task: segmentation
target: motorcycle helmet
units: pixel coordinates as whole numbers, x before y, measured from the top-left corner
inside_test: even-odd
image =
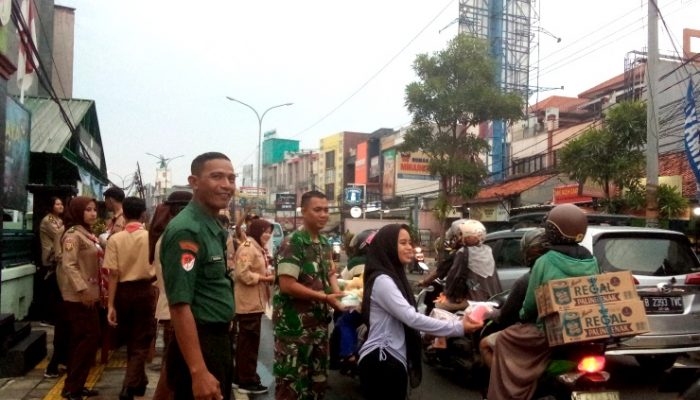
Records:
[[[486,229],[480,221],[468,219],[458,225],[459,232],[459,236],[462,242],[466,239],[470,237],[475,237],[479,240],[479,244],[484,242],[486,235]]]
[[[346,250],[348,257],[355,257],[362,256],[366,255],[368,247],[371,242],[377,231],[373,229],[369,229],[361,232],[355,235],[351,240],[347,250]]]
[[[458,219],[451,224],[450,228],[446,231],[445,236],[444,245],[445,249],[449,251],[453,250],[457,250],[462,247],[461,233],[460,226],[468,220],[466,219]]]
[[[529,267],[534,263],[534,261],[548,250],[545,232],[545,228],[536,228],[526,232],[521,239],[520,244],[520,248],[524,264]]]
[[[578,243],[582,241],[586,233],[588,224],[586,216],[580,208],[572,204],[562,204],[553,208],[549,213],[545,221],[545,231],[548,241],[552,244],[563,244]]]

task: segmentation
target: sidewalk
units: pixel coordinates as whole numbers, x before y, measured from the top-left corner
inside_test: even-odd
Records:
[[[61,400],[61,392],[65,378],[65,373],[58,378],[43,378],[44,370],[52,353],[53,327],[45,327],[33,322],[32,329],[47,331],[47,357],[24,376],[11,378],[0,378],[0,399],[7,400],[34,400],[38,399],[53,400]],[[126,365],[126,352],[123,346],[120,350],[111,352],[108,362],[104,364],[99,364],[99,355],[96,356],[96,363],[91,370],[86,383],[86,387],[99,390],[100,395],[90,399],[117,399],[121,388]],[[146,371],[149,380],[149,384],[144,399],[151,399],[159,378],[160,364],[160,356],[162,348],[162,343],[159,339],[156,354],[151,363],[147,364]]]
[[[53,352],[52,346],[53,340],[53,327],[40,326],[37,322],[32,322],[32,329],[39,330],[45,330],[47,334],[47,357],[24,376],[9,378],[0,378],[0,400],[62,400],[61,392],[65,378],[65,373],[58,378],[44,378],[43,373]],[[126,366],[126,349],[123,345],[120,349],[110,352],[107,364],[100,364],[99,351],[96,355],[96,362],[90,372],[85,387],[99,391],[99,395],[88,399],[95,400],[112,400],[117,399],[121,388]],[[156,352],[152,361],[146,365],[146,372],[149,382],[145,395],[134,399],[151,399],[153,395],[160,376],[160,365],[163,346],[162,339],[162,330],[159,328],[156,346]],[[248,395],[239,393],[233,390],[231,398],[237,400],[248,400]]]

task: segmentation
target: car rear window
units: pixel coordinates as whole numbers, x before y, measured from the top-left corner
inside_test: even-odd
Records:
[[[638,275],[657,276],[664,276],[681,275],[699,271],[700,267],[697,257],[693,253],[688,241],[683,238],[672,235],[628,235],[621,236],[607,236],[598,240],[594,247],[594,253],[603,271],[629,270]]]

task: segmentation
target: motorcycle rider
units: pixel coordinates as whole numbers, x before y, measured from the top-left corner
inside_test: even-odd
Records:
[[[439,297],[443,290],[442,286],[434,283],[435,279],[445,279],[453,264],[457,252],[463,245],[461,234],[460,225],[466,222],[468,219],[460,219],[453,222],[450,227],[445,233],[443,257],[435,269],[426,276],[417,282],[417,287],[422,288],[433,284],[434,290],[426,295],[424,302],[426,306],[425,314],[428,316],[435,306],[435,300]]]
[[[341,373],[350,375],[354,374],[357,362],[358,338],[357,328],[363,323],[359,307],[340,312],[335,312],[335,326],[331,336],[331,367],[338,367]],[[370,229],[362,231],[353,237],[346,251],[349,258],[348,263],[341,273],[341,278],[346,281],[350,281],[356,278],[362,279],[366,261],[367,250],[377,230]]]
[[[363,274],[366,260],[367,247],[376,233],[376,230],[372,229],[368,229],[359,233],[352,238],[346,252],[348,257],[349,257],[347,265],[341,273],[341,278],[345,280],[350,280]]]
[[[452,265],[446,277],[445,289],[446,301],[437,303],[436,307],[449,311],[464,310],[468,305],[468,301],[485,301],[492,296],[503,291],[497,273],[491,248],[483,243],[486,235],[486,228],[477,220],[467,220],[458,225],[459,233],[463,246],[456,254]]]
[[[519,314],[523,323],[517,323],[500,332],[495,341],[488,393],[489,400],[514,399],[529,399],[534,395],[539,378],[547,366],[551,353],[544,331],[543,324],[538,320],[534,289],[551,280],[599,274],[597,261],[588,250],[578,244],[584,238],[587,228],[587,217],[577,206],[570,204],[563,204],[555,207],[549,213],[545,222],[545,233],[549,246],[549,251],[537,258],[531,271],[525,298]]]
[[[530,270],[515,281],[504,304],[499,308],[487,313],[484,318],[491,321],[484,329],[482,333],[483,338],[480,342],[480,350],[483,362],[490,368],[493,355],[493,349],[498,332],[520,321],[519,313],[524,301],[528,286],[530,275]],[[544,228],[536,228],[525,233],[520,241],[520,247],[523,263],[531,270],[534,265],[535,261],[544,253],[549,250]]]

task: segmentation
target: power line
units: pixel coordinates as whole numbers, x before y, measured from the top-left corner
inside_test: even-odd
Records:
[[[455,1],[456,0],[450,0],[445,7],[442,8],[438,14],[434,17],[404,46],[394,55],[375,73],[340,103],[314,123],[297,133],[289,137],[292,138],[299,136],[313,128],[329,117],[342,107],[361,91],[379,75],[394,61],[421,35],[441,16]]]

